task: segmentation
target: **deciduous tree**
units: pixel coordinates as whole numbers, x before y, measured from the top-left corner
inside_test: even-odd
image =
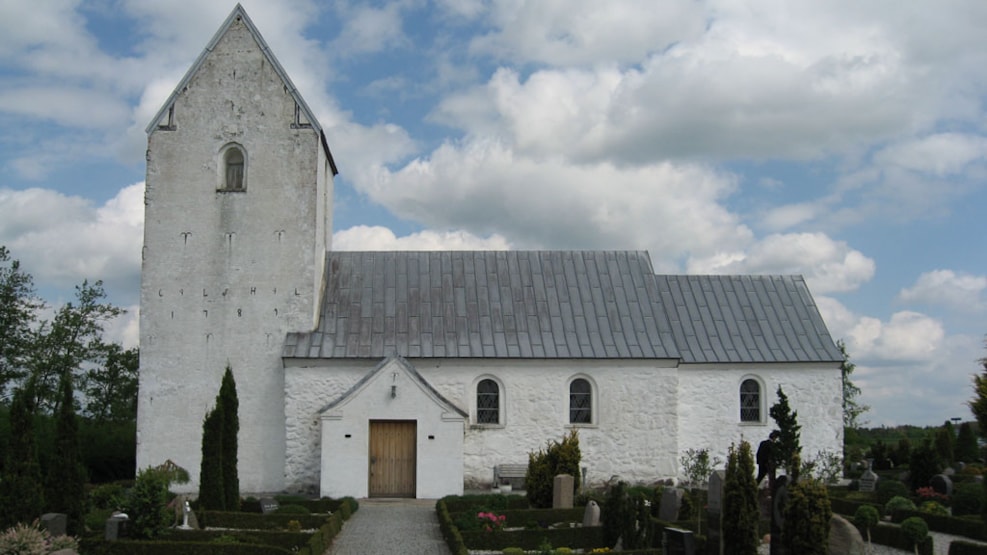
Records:
[[[860,416],[864,413],[869,410],[869,406],[860,404],[857,399],[861,393],[860,388],[853,383],[850,378],[855,369],[855,365],[850,360],[850,356],[847,351],[846,345],[843,340],[838,340],[837,345],[841,352],[843,359],[841,365],[843,417],[844,427],[849,428],[856,428],[861,425]]]
[[[86,370],[82,380],[83,390],[86,397],[86,415],[98,423],[112,422],[136,421],[137,407],[139,355],[138,348],[124,349],[118,344],[107,344],[104,351],[105,357],[102,365]]]
[[[32,276],[22,271],[18,260],[11,259],[9,251],[4,246],[0,246],[0,397],[5,396],[7,386],[13,381],[23,377],[25,364],[31,341],[33,326],[36,320],[36,311],[44,305],[35,295]]]

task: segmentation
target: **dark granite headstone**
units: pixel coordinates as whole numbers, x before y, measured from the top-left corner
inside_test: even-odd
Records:
[[[658,519],[667,522],[673,522],[677,520],[684,492],[680,489],[674,488],[668,488],[663,491],[659,506]]]
[[[267,514],[275,512],[279,509],[279,505],[278,501],[272,498],[261,498],[260,501],[261,509],[263,514]]]
[[[932,477],[930,481],[930,486],[938,493],[948,496],[952,494],[953,488],[953,483],[949,476],[943,474],[939,474]]]
[[[722,512],[722,505],[723,489],[725,482],[725,470],[716,470],[709,476],[708,497],[708,507],[709,511]]]
[[[105,539],[110,541],[119,539],[129,537],[129,530],[130,520],[124,515],[119,516],[112,516],[107,519],[105,526]]]
[[[665,528],[663,537],[664,553],[667,555],[695,555],[695,542],[692,531],[673,528]]]
[[[722,503],[725,480],[725,470],[716,470],[710,476],[709,481],[707,509],[707,547],[706,552],[710,555],[722,555],[723,551],[722,538],[722,513],[723,507]]]
[[[42,516],[40,522],[42,527],[52,536],[61,536],[66,534],[67,524],[67,515],[62,513],[47,513]]]

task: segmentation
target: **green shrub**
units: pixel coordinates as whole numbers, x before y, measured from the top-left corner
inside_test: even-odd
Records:
[[[901,496],[895,496],[886,503],[884,507],[884,513],[887,515],[891,515],[897,510],[916,510],[915,504],[908,498]]]
[[[939,516],[949,516],[950,514],[948,509],[936,501],[924,501],[919,508],[921,512]]]
[[[311,511],[306,507],[301,505],[295,504],[288,504],[286,505],[282,505],[274,512],[278,514],[311,514]]]
[[[127,493],[126,489],[120,483],[109,483],[96,486],[90,491],[88,495],[89,506],[94,509],[105,509],[118,510],[126,505]]]
[[[948,555],[987,555],[987,545],[959,540],[953,540],[950,544]]]
[[[653,489],[642,489],[628,490],[626,483],[620,482],[611,488],[604,505],[601,509],[604,542],[606,546],[614,546],[619,538],[622,538],[622,546],[626,549],[635,549],[645,547],[647,543],[646,538],[648,527],[637,523],[648,523],[650,515],[647,505],[657,506]]]
[[[20,523],[0,534],[0,552],[4,555],[47,555],[48,553],[64,549],[78,550],[77,540],[70,536],[61,536],[53,537],[45,530],[39,527],[36,522],[30,525]]]
[[[952,501],[952,513],[955,516],[970,515],[977,515],[981,514],[983,503],[984,488],[981,484],[974,482],[965,482],[963,483],[956,483],[951,497]]]
[[[509,547],[502,550],[502,555],[525,555],[525,550],[517,547]]]
[[[884,505],[894,497],[908,497],[911,493],[907,485],[900,481],[891,479],[882,479],[877,482],[875,494],[879,505]]]
[[[928,536],[928,527],[925,521],[919,517],[910,517],[901,523],[901,530],[909,541],[916,545],[924,541]]]
[[[863,505],[858,507],[853,517],[853,522],[857,527],[866,530],[868,542],[870,542],[870,530],[879,523],[880,516],[876,508],[870,505]]]
[[[131,522],[131,534],[137,538],[151,539],[160,535],[171,523],[173,518],[171,512],[167,507],[169,479],[165,473],[155,468],[149,468],[139,471],[134,486],[131,492],[128,509]]]
[[[548,508],[552,506],[554,481],[555,475],[566,474],[573,476],[574,494],[578,486],[580,474],[579,466],[581,458],[577,430],[573,429],[561,442],[550,441],[545,450],[529,454],[529,461],[525,480],[526,496],[530,503],[534,507]]]
[[[783,531],[783,544],[789,552],[807,555],[826,555],[828,551],[828,538],[830,526],[831,509],[825,486],[820,482],[810,479],[803,479],[788,487],[789,498],[784,508],[785,525]]]

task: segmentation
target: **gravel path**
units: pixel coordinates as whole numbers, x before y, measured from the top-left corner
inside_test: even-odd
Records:
[[[359,508],[345,524],[325,555],[366,555],[392,553],[415,555],[450,555],[449,551],[441,535],[435,511],[435,500],[411,499],[361,499]]]

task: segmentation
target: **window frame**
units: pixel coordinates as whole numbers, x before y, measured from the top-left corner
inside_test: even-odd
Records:
[[[247,191],[248,181],[248,157],[246,149],[239,143],[231,142],[223,146],[219,151],[218,170],[218,181],[217,191],[224,192],[235,192],[239,193]],[[238,153],[242,159],[242,164],[240,180],[240,187],[229,187],[229,173],[230,163],[228,159],[232,152]]]
[[[506,391],[504,385],[501,380],[494,376],[490,375],[482,375],[477,377],[472,386],[472,426],[482,428],[503,428],[505,424]],[[497,387],[497,422],[480,422],[480,389],[481,385],[489,381]]]
[[[766,388],[762,379],[755,375],[745,375],[741,379],[737,388],[738,412],[737,414],[740,425],[762,425],[766,423],[765,396]],[[757,399],[756,401],[757,419],[744,419],[745,411],[753,410],[749,402],[745,407],[744,397],[752,394],[743,390],[748,383],[752,383],[757,386]]]
[[[597,397],[597,387],[595,383],[589,376],[580,374],[573,376],[568,380],[566,388],[566,395],[565,412],[567,425],[571,427],[593,427],[597,425],[597,416],[599,412]],[[588,410],[589,416],[588,421],[573,421],[573,410],[586,410],[578,407],[574,409],[573,404],[573,386],[580,382],[584,382],[589,388],[589,392],[578,392],[575,394],[587,396],[589,404]]]

